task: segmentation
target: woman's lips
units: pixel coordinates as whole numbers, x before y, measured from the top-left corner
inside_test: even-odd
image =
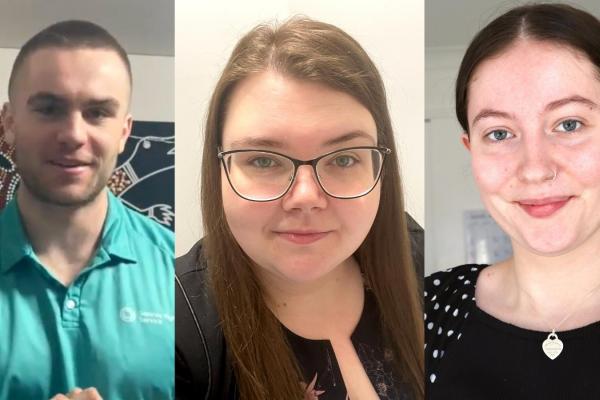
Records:
[[[526,212],[531,216],[537,218],[545,218],[551,216],[569,202],[572,198],[572,196],[563,196],[559,197],[552,197],[540,199],[526,199],[517,201],[517,204]]]
[[[329,231],[315,232],[291,231],[276,231],[275,233],[281,238],[290,242],[297,244],[304,245],[313,243],[323,238],[329,234]]]

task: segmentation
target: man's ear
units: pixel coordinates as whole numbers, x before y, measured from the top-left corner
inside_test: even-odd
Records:
[[[132,124],[133,120],[131,114],[128,114],[125,118],[122,129],[121,136],[119,142],[119,155],[125,148],[125,147],[127,140],[130,135],[132,127]]]
[[[0,115],[0,119],[4,133],[4,139],[9,145],[13,146],[15,141],[14,128],[14,117],[10,103],[11,102],[5,102],[2,107],[2,110]]]
[[[463,132],[463,133],[461,136],[461,141],[463,145],[469,152],[471,151],[470,146],[470,137],[468,133],[467,132]]]

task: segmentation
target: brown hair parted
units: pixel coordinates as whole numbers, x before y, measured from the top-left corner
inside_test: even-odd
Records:
[[[319,83],[351,95],[369,110],[376,122],[379,145],[394,149],[394,138],[382,80],[370,58],[356,41],[337,27],[305,18],[293,18],[279,25],[259,25],[242,38],[235,48],[212,95],[205,130],[202,176],[202,208],[205,236],[204,249],[210,271],[210,275],[229,355],[232,359],[241,398],[250,400],[303,398],[299,368],[278,321],[268,308],[262,295],[260,285],[252,271],[253,263],[236,242],[226,223],[221,193],[221,171],[217,156],[230,95],[238,83],[253,74],[270,70],[301,80]],[[415,398],[422,398],[424,393],[423,370],[423,332],[421,300],[410,254],[397,156],[392,152],[384,167],[379,208],[374,222],[366,238],[354,255],[364,273],[366,284],[372,289],[381,313],[381,329],[393,354],[397,376],[414,391]]]
[[[565,4],[531,4],[514,8],[492,21],[476,35],[470,44],[463,58],[459,71],[456,83],[455,102],[457,118],[465,133],[469,133],[468,117],[467,113],[469,84],[477,66],[487,59],[497,56],[505,50],[514,42],[519,39],[527,39],[552,42],[570,47],[586,55],[593,64],[600,70],[600,21],[592,15],[586,12]]]
[[[77,49],[83,48],[98,49],[106,49],[115,51],[121,59],[126,67],[130,83],[132,82],[132,75],[130,62],[126,52],[116,39],[107,31],[103,28],[89,21],[75,20],[69,20],[56,23],[42,30],[29,39],[21,48],[13,64],[9,80],[8,93],[11,100],[14,96],[14,87],[16,77],[21,67],[28,56],[37,50],[48,48]]]

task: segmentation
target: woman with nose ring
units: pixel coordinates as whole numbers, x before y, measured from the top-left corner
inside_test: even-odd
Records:
[[[426,279],[425,292],[426,371],[427,397],[433,399],[600,399],[599,367],[600,339],[600,21],[586,12],[562,4],[537,4],[514,8],[493,21],[477,34],[464,55],[456,83],[456,114],[463,129],[462,142],[471,155],[473,173],[483,201],[490,214],[510,237],[514,256],[494,265],[465,265],[434,274]]]
[[[177,387],[177,398],[254,399],[423,399],[422,313],[408,238],[394,138],[381,79],[371,60],[357,42],[335,26],[303,18],[294,18],[280,25],[259,25],[238,42],[213,93],[206,123],[202,176],[202,207],[205,238],[177,262]]]

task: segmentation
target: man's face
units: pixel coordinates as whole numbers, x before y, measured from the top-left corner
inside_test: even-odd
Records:
[[[43,202],[64,206],[79,206],[93,201],[104,188],[115,166],[118,154],[123,150],[131,128],[131,117],[127,111],[131,87],[126,67],[116,52],[106,49],[71,49],[47,48],[35,51],[26,58],[15,79],[11,101],[6,111],[5,122],[7,139],[15,145],[15,160],[22,184],[20,191]]]

